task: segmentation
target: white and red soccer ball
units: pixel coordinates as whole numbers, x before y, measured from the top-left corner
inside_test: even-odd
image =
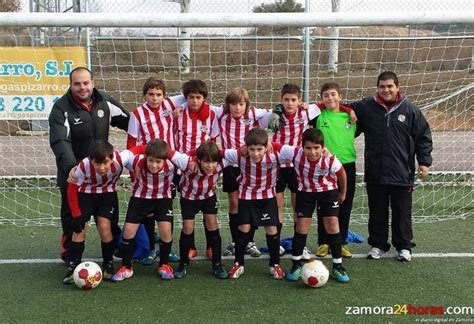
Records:
[[[303,265],[302,270],[301,277],[303,281],[306,285],[310,287],[315,288],[321,287],[325,285],[329,278],[329,272],[327,268],[324,263],[318,260],[313,260]]]
[[[75,269],[73,274],[73,278],[76,286],[83,290],[90,290],[95,288],[101,283],[103,276],[102,271],[99,265],[90,261],[86,261],[79,264]]]

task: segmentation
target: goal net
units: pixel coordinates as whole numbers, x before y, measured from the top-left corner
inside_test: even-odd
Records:
[[[414,222],[429,222],[473,216],[473,200],[474,143],[473,139],[474,73],[473,45],[474,39],[474,16],[459,12],[439,21],[420,24],[419,15],[385,15],[387,22],[381,28],[379,20],[365,21],[366,14],[343,16],[360,21],[351,27],[337,16],[328,15],[326,22],[303,20],[301,14],[263,15],[260,22],[250,19],[246,26],[241,23],[253,15],[235,13],[230,24],[227,15],[191,16],[199,20],[189,20],[189,14],[175,14],[180,28],[164,27],[167,14],[158,15],[152,20],[145,14],[134,14],[135,21],[124,21],[119,13],[94,17],[87,26],[87,15],[74,23],[54,23],[56,16],[48,16],[56,26],[48,22],[34,22],[37,16],[25,18],[13,15],[13,23],[3,12],[0,16],[0,189],[0,224],[12,224],[20,226],[59,225],[60,196],[55,184],[56,165],[48,141],[47,117],[53,102],[68,89],[68,71],[78,63],[90,65],[98,89],[104,90],[131,110],[142,101],[142,85],[148,77],[155,76],[165,81],[170,95],[179,94],[182,83],[190,79],[201,79],[207,83],[210,93],[208,101],[215,105],[221,105],[227,92],[237,85],[249,90],[251,104],[269,109],[279,102],[281,86],[289,82],[300,85],[304,92],[304,98],[312,102],[319,99],[319,88],[322,83],[332,80],[340,84],[344,100],[353,101],[375,94],[377,75],[384,70],[392,70],[399,75],[401,91],[423,111],[432,128],[434,144],[432,174],[424,181],[417,180],[413,208]],[[363,181],[363,139],[357,138],[357,189],[351,222],[366,223],[368,214],[366,196]],[[120,185],[121,215],[125,214],[131,183],[125,175]],[[227,197],[219,191],[220,222],[227,223]],[[126,136],[124,132],[113,130],[111,137],[118,149],[125,148]],[[291,211],[287,208],[286,222],[291,221]]]

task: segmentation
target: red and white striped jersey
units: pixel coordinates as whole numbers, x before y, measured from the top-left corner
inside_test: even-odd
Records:
[[[239,198],[245,200],[269,199],[275,197],[275,190],[279,168],[279,159],[277,155],[273,153],[266,153],[260,162],[254,162],[247,156],[241,156],[237,150],[233,149],[229,149],[225,151],[224,156],[227,162],[232,165],[236,164],[239,166],[241,173],[237,179],[239,186]]]
[[[169,159],[165,160],[163,167],[159,172],[155,173],[148,172],[145,155],[137,155],[133,161],[131,168],[132,171],[138,166],[140,171],[136,176],[133,186],[132,196],[137,198],[146,199],[155,199],[172,198],[172,181],[177,169],[176,165]],[[181,167],[186,166],[188,162],[183,160]]]
[[[219,135],[219,128],[216,113],[211,109],[209,109],[209,114],[205,120],[201,120],[195,115],[191,114],[188,108],[188,104],[184,103],[182,106],[184,109],[182,113],[175,119],[176,147],[175,149],[180,152],[188,152],[197,148],[202,143],[215,138]],[[207,106],[207,103],[202,104]]]
[[[337,180],[337,176],[341,174],[344,170],[340,161],[333,155],[327,157],[323,156],[316,161],[309,161],[306,157],[302,147],[283,145],[281,148],[279,157],[282,162],[288,161],[292,161],[298,178],[298,190],[304,192],[323,192],[338,189]]]
[[[128,129],[128,135],[136,139],[136,145],[145,145],[153,139],[159,138],[165,141],[169,145],[171,149],[175,149],[174,126],[174,121],[173,112],[176,108],[184,103],[185,99],[183,95],[165,98],[159,108],[151,108],[145,103],[133,110],[131,114]]]
[[[208,174],[204,172],[199,168],[196,174],[187,168],[190,157],[188,155],[175,152],[172,158],[172,162],[179,166],[182,172],[179,185],[182,198],[189,200],[203,200],[213,196],[215,193],[216,187],[215,187],[218,180],[222,173],[224,166],[224,162],[218,163],[216,168],[212,174]],[[187,162],[183,169],[184,162]]]
[[[134,155],[131,151],[127,150],[120,153],[115,150],[113,160],[110,169],[105,176],[101,176],[96,170],[88,157],[84,158],[78,165],[76,169],[75,174],[78,179],[77,185],[79,185],[78,192],[85,193],[97,193],[116,192],[116,182],[119,178],[127,161],[132,159]]]
[[[220,128],[221,144],[223,149],[238,148],[245,145],[244,139],[249,130],[256,127],[266,128],[268,126],[268,122],[272,114],[272,111],[264,109],[259,109],[251,106],[246,113],[239,118],[234,118],[230,113],[224,114],[222,107],[213,107],[213,109],[216,113],[218,118],[219,130]]]
[[[295,146],[301,145],[302,136],[303,132],[307,129],[311,120],[322,114],[318,106],[314,104],[310,104],[307,110],[298,107],[296,112],[290,116],[282,115],[287,125],[282,125],[278,131],[274,133],[272,138],[272,142],[277,142],[281,144],[285,144]],[[285,163],[280,166],[283,167],[293,167],[293,163]]]

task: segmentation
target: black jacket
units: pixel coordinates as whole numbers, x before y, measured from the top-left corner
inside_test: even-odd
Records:
[[[80,161],[87,156],[90,144],[95,140],[100,139],[108,141],[109,129],[110,125],[122,129],[126,131],[128,127],[129,115],[128,111],[124,108],[116,101],[106,94],[98,91],[94,87],[93,96],[93,107],[90,113],[79,107],[73,99],[70,90],[55,103],[49,116],[49,120],[50,134],[49,132],[50,145],[56,158],[57,170],[57,183],[60,187],[65,186],[69,171],[73,167]]]
[[[407,186],[413,186],[415,174],[415,153],[419,165],[430,166],[432,162],[432,141],[430,128],[421,111],[405,97],[388,112],[386,108],[377,102],[373,96],[351,104],[357,116],[360,130],[365,136],[365,182],[372,184]]]

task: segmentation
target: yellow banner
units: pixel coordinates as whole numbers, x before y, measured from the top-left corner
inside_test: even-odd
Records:
[[[23,47],[0,47],[0,119],[44,119],[48,116],[54,102],[68,90],[69,84],[69,75],[72,69],[79,66],[86,66],[86,52],[84,47],[53,47],[45,48]]]

